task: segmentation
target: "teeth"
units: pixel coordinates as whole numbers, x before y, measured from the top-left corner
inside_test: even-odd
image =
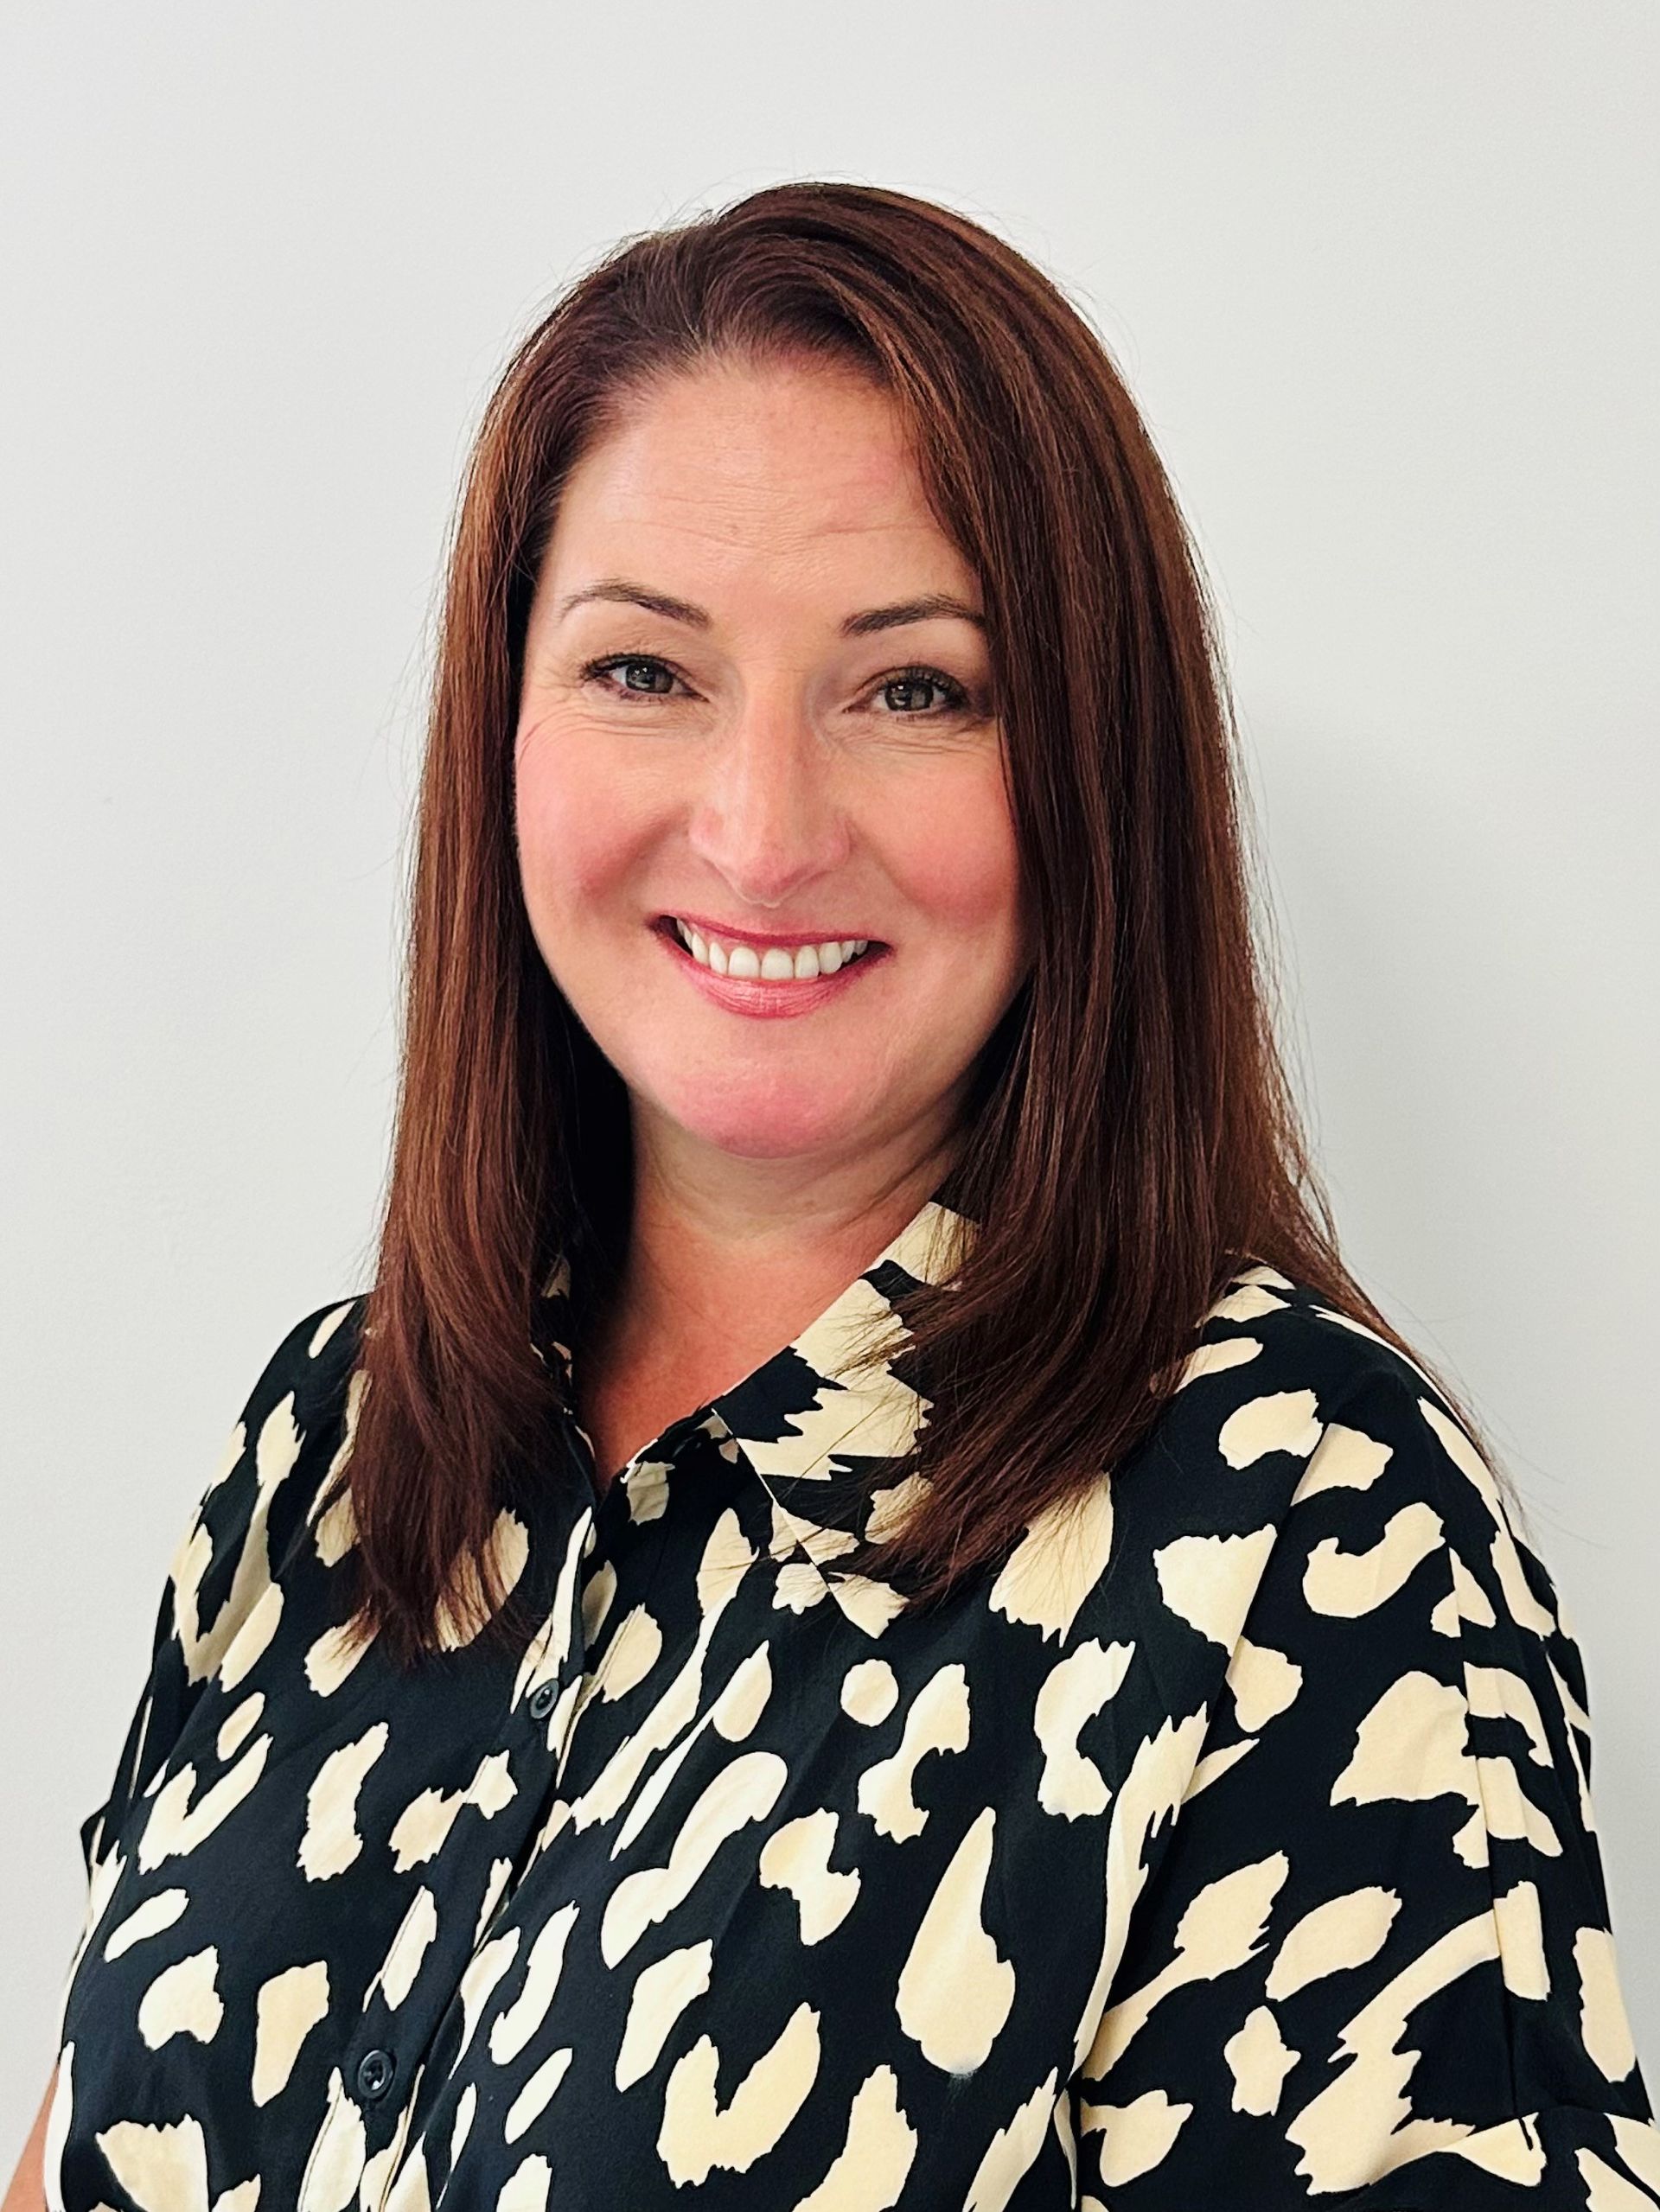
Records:
[[[771,980],[807,979],[833,973],[867,950],[870,940],[828,940],[796,948],[793,953],[783,947],[759,948],[737,941],[729,946],[706,937],[676,916],[674,928],[697,962],[718,973],[740,979]]]

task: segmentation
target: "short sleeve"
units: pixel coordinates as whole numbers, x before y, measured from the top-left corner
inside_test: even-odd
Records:
[[[271,1578],[285,1517],[272,1509],[304,1444],[325,1369],[337,1365],[351,1341],[338,1325],[355,1314],[358,1302],[348,1300],[316,1310],[290,1329],[261,1370],[229,1435],[219,1468],[199,1495],[178,1538],[156,1610],[148,1661],[107,1794],[79,1824],[89,1927],[113,1873],[113,1851],[132,1811],[164,1769],[196,1705],[216,1673],[245,1666],[275,1619]]]
[[[1660,2146],[1622,2000],[1589,1788],[1589,1726],[1582,1667],[1545,1567],[1522,1542],[1491,1473],[1440,1397],[1405,1362],[1374,1367],[1338,1396],[1274,1536],[1165,1845],[1132,1909],[1092,2045],[1069,2085],[1082,2212],[1270,2212],[1306,2202],[1373,2212],[1630,2211],[1660,2202]]]

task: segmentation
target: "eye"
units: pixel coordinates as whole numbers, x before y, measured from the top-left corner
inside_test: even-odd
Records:
[[[877,688],[880,693],[913,693],[929,688],[943,694],[944,705],[933,712],[957,713],[965,710],[970,703],[967,687],[938,669],[921,665],[910,666],[883,678]],[[902,711],[897,718],[933,718],[929,714],[914,714]]]
[[[971,704],[969,692],[961,683],[935,667],[920,664],[908,666],[881,678],[873,692],[888,699],[891,709],[893,693],[914,702],[893,710],[893,719],[928,719],[964,712]],[[586,662],[579,672],[584,681],[599,681],[613,698],[627,692],[636,697],[666,698],[680,678],[666,661],[655,655],[638,653],[610,654]],[[930,691],[941,695],[939,704],[926,711],[915,710],[915,695]],[[649,680],[635,682],[636,672],[649,672]],[[623,673],[620,686],[610,680],[614,671]]]
[[[620,689],[639,695],[663,697],[664,688],[654,684],[636,684],[631,680],[633,671],[648,670],[668,677],[671,685],[678,679],[666,662],[653,655],[640,653],[622,653],[601,658],[586,663],[580,673],[584,681],[608,677],[613,668],[629,672],[629,679]],[[608,683],[603,686],[616,697],[617,687]]]

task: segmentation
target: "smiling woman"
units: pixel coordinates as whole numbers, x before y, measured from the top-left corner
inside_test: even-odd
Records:
[[[980,226],[899,192],[801,182],[617,249],[515,351],[478,432],[456,529],[420,808],[399,1114],[374,1282],[300,1318],[275,1348],[181,1537],[110,1794],[84,1821],[87,1915],[66,1980],[57,2075],[29,2155],[63,2212],[390,2212],[603,2205],[984,2212],[1621,2208],[1660,2200],[1660,2146],[1623,2007],[1590,1797],[1587,1687],[1578,1646],[1475,1420],[1350,1275],[1299,1129],[1259,974],[1225,686],[1187,532],[1133,405],[1095,333],[1045,277]]]

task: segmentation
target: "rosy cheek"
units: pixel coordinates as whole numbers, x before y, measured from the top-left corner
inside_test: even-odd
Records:
[[[948,803],[929,810],[914,838],[888,846],[890,870],[911,904],[947,928],[970,934],[992,934],[1002,924],[1014,929],[1018,876],[1018,849],[999,785],[994,804],[977,780],[973,787],[948,795]]]
[[[515,783],[515,817],[521,861],[527,877],[545,897],[565,905],[592,902],[611,889],[635,848],[635,832],[626,803],[614,780],[578,746],[560,746],[552,732],[543,731],[520,759]]]

